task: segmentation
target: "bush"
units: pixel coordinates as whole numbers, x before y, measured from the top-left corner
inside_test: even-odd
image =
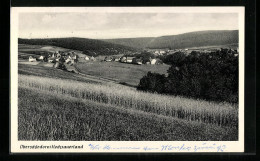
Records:
[[[162,74],[148,72],[146,76],[145,76],[141,79],[137,89],[142,90],[144,90],[152,92],[163,93],[164,91],[164,86],[166,79],[165,75],[160,75]]]

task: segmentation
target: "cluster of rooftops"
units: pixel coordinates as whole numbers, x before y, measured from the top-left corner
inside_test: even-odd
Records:
[[[62,58],[66,63],[70,63],[69,62],[73,64],[78,59],[78,55],[75,54],[75,52],[64,52],[56,51],[56,52],[45,55],[41,55],[37,57],[30,56],[29,59],[30,62],[35,61],[43,61],[52,63],[57,62],[59,62]]]
[[[114,61],[124,63],[129,63],[141,65],[142,64],[152,64],[152,65],[156,64],[160,64],[162,63],[160,59],[150,58],[146,60],[142,59],[144,58],[139,58],[128,56],[121,56],[123,57],[115,56],[106,56],[104,60],[104,61],[109,62]]]

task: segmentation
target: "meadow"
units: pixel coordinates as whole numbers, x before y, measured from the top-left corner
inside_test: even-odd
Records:
[[[155,72],[163,74],[167,74],[167,70],[168,70],[170,66],[165,64],[159,65],[139,65],[129,64],[117,62],[107,62],[95,61],[93,62],[88,62],[80,63],[76,64],[77,69],[81,72],[85,74],[111,79],[120,83],[127,84],[127,85],[136,86],[138,85],[140,80],[143,76],[147,74],[148,71]]]

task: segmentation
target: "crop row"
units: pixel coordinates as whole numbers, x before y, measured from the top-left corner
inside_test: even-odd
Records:
[[[137,91],[131,88],[118,85],[110,85],[100,84],[84,83],[73,81],[33,76],[19,75],[19,87],[27,87],[44,91],[52,92],[58,94],[67,95],[78,98],[89,100],[96,102],[108,104],[110,105],[139,110],[146,112],[153,113],[161,115],[174,117],[191,121],[197,121],[205,123],[209,123],[218,125],[223,126],[238,126],[238,110],[236,104],[210,102],[201,100],[197,100],[180,97],[148,93]]]

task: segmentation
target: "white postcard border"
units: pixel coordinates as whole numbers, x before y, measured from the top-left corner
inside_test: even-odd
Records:
[[[244,152],[244,38],[245,12],[244,7],[11,7],[11,45],[10,62],[11,84],[11,95],[10,100],[11,104],[10,108],[11,116],[11,133],[10,137],[11,141],[11,152],[14,153],[66,153],[91,153],[95,152],[99,153],[110,152],[114,153],[129,152],[145,152],[149,153],[160,152],[224,152]],[[23,13],[25,12],[71,12],[106,12],[121,13],[125,12],[138,13],[239,13],[239,140],[237,141],[18,141],[18,37],[19,13]],[[83,149],[78,148],[76,149],[62,149],[61,147],[66,145],[77,146],[83,145]],[[172,146],[174,150],[162,150],[162,146]],[[196,147],[204,147],[196,151],[193,149]],[[191,147],[191,150],[184,150],[184,147]],[[49,146],[53,147],[53,145],[58,146],[55,148],[48,148]],[[150,147],[151,149],[145,149],[145,147]],[[181,150],[180,146],[184,146],[182,150]],[[213,148],[204,148],[207,146]]]

